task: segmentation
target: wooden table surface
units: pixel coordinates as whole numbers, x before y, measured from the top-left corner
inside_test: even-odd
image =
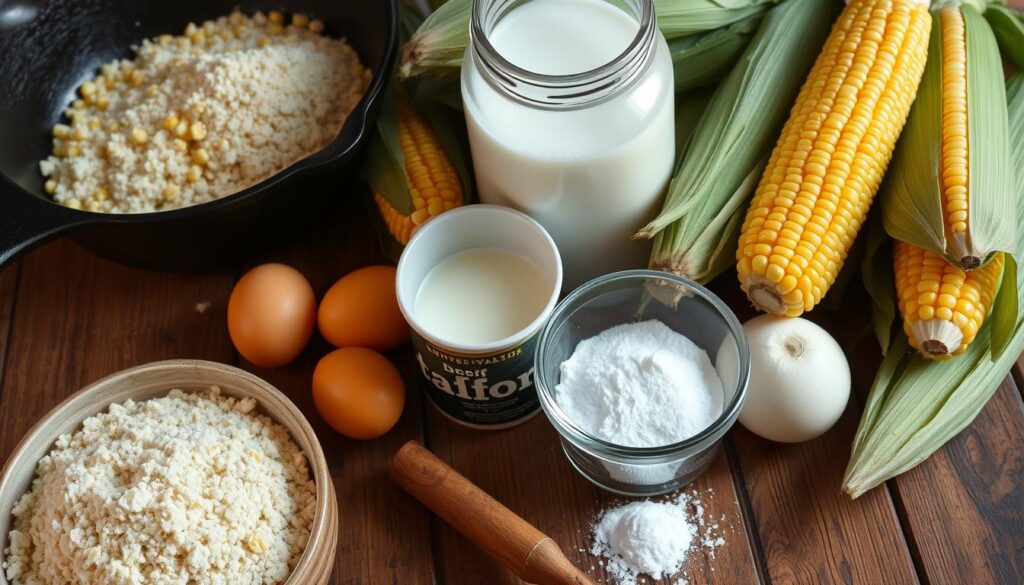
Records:
[[[452,424],[425,403],[407,347],[391,355],[404,371],[409,389],[405,411],[396,428],[380,440],[352,441],[329,430],[311,405],[310,382],[313,365],[330,348],[318,335],[295,364],[275,369],[254,368],[235,353],[226,331],[226,303],[234,281],[247,267],[206,274],[173,274],[130,269],[99,258],[64,239],[40,248],[0,274],[0,452],[4,461],[22,435],[59,400],[90,382],[125,367],[168,358],[199,358],[239,365],[269,380],[292,398],[310,418],[327,454],[341,510],[335,584],[502,584],[519,582],[389,482],[385,472],[388,459],[406,440],[417,439],[466,476],[559,542],[571,559],[600,579],[604,577],[597,560],[582,552],[589,548],[588,529],[599,509],[622,499],[598,490],[572,470],[547,419],[541,415],[514,429],[489,432],[469,430]],[[805,444],[781,445],[764,441],[736,425],[710,470],[690,488],[702,493],[707,515],[717,520],[726,543],[713,552],[694,555],[686,569],[687,583],[850,583],[879,584],[927,583],[1024,584],[1024,413],[1019,370],[1007,379],[975,422],[924,464],[853,502],[840,494],[839,487],[863,400],[878,360],[879,349],[865,327],[864,303],[853,300],[842,314],[815,310],[815,318],[833,330],[853,362],[856,393],[840,423],[823,437]],[[334,224],[271,256],[254,260],[287,262],[306,273],[319,296],[338,277],[357,267],[382,262],[365,210],[354,196],[349,208]],[[716,287],[725,293],[735,289],[730,275]],[[734,302],[743,317],[750,313],[741,302]],[[198,313],[196,303],[211,303],[207,310]]]

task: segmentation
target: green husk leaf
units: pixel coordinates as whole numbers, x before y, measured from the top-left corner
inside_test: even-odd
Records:
[[[735,261],[724,253],[721,243],[724,238],[735,244],[737,223],[733,216],[742,209],[760,176],[760,168],[767,157],[791,105],[829,30],[831,4],[826,0],[786,0],[768,13],[750,44],[733,69],[718,87],[687,148],[670,184],[662,212],[638,234],[639,238],[657,237],[650,264],[653,268],[670,271],[704,283]]]
[[[381,108],[372,137],[368,145],[363,170],[363,175],[375,191],[380,193],[399,213],[408,214],[413,211],[412,197],[405,179],[405,162],[398,139],[398,106],[393,85],[383,94]]]
[[[448,0],[427,17],[418,29],[403,47],[399,69],[399,78],[407,78],[437,69],[445,70],[458,69],[461,65],[464,52],[469,40],[469,25],[472,6],[472,0]]]
[[[994,301],[991,313],[987,318],[991,323],[991,341],[992,345],[991,356],[993,360],[998,359],[1008,344],[1017,321],[1018,309],[1018,292],[1016,288],[1017,274],[1017,266],[1013,255],[1006,254],[1004,260],[1004,267],[1000,285]]]
[[[1002,65],[994,34],[984,18],[973,6],[963,4],[958,7],[964,17],[967,45],[969,176],[970,207],[968,218],[968,237],[964,243],[945,235],[940,179],[942,134],[941,85],[941,66],[942,60],[941,25],[932,25],[928,63],[904,132],[898,146],[881,195],[884,224],[890,236],[942,255],[952,264],[967,269],[986,263],[999,251],[1011,252],[1015,249],[1016,226],[1012,220],[1015,204],[1009,155],[1005,91],[1002,81]],[[934,13],[934,22],[939,23],[939,14]]]
[[[1013,61],[1017,67],[1024,68],[1024,16],[1018,10],[1005,6],[995,4],[989,6],[985,12],[985,16],[989,23],[1004,55]]]
[[[763,17],[763,13],[758,13],[744,19],[708,33],[690,35],[677,38],[669,42],[669,48],[674,67],[674,78],[676,91],[684,91],[716,82],[724,76],[742,53],[757,30]]]
[[[679,152],[684,152],[695,131],[700,120],[707,108],[714,93],[709,87],[698,90],[686,92],[676,95],[675,118],[675,143]],[[678,170],[682,157],[676,161],[675,170]]]
[[[892,242],[885,232],[880,213],[871,213],[869,220],[865,255],[861,264],[861,275],[864,286],[868,292],[872,302],[872,327],[883,353],[886,354],[892,342],[892,329],[897,316],[895,296],[894,275],[892,252]]]
[[[926,359],[915,353],[906,353],[907,342],[902,332],[897,332],[889,352],[872,386],[865,411],[855,438],[850,461],[843,479],[843,491],[853,498],[922,462],[970,423],[1006,377],[1024,349],[1024,317],[1017,311],[1011,334],[1002,351],[993,360],[993,318],[987,319],[976,339],[961,356],[941,362]],[[1019,74],[1008,85],[1012,154],[1019,170],[1024,163],[1024,79]],[[1018,225],[1024,222],[1024,179],[1024,173],[1018,173],[1014,181],[1016,211],[1013,216]],[[1024,271],[1014,269],[1018,304],[1024,303],[1020,296],[1024,289]],[[1014,246],[1018,258],[1024,251],[1024,240]]]
[[[449,73],[460,68],[464,53],[468,43],[472,0],[449,0],[430,15],[403,48],[400,64],[400,77],[406,78],[429,73]],[[764,13],[779,0],[654,0],[658,26],[666,38],[670,40],[680,37],[713,31]],[[712,47],[705,48],[702,59],[706,58],[709,64],[714,64],[713,55],[723,63],[726,56],[724,47],[726,38],[716,40],[717,46],[712,56],[703,57]],[[710,65],[690,60],[697,67],[701,67],[707,72],[711,71]]]

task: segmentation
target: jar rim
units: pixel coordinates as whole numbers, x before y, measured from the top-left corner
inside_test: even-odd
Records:
[[[473,0],[470,21],[468,56],[472,58],[482,76],[498,92],[516,101],[535,108],[556,110],[577,109],[602,103],[618,95],[643,75],[654,58],[658,31],[653,0],[624,0],[623,4],[633,7],[632,16],[638,20],[639,28],[630,43],[610,61],[592,69],[570,74],[542,74],[520,67],[502,56],[489,40],[488,34],[506,14],[524,3],[513,0]],[[502,11],[486,31],[484,23],[488,20],[486,11],[496,5]]]
[[[751,367],[749,345],[742,326],[733,311],[716,295],[698,283],[671,273],[653,270],[639,269],[616,272],[599,277],[582,285],[559,302],[540,335],[535,356],[535,379],[538,396],[546,416],[560,434],[582,448],[598,450],[602,455],[610,455],[629,460],[641,460],[645,463],[658,463],[676,460],[681,451],[697,451],[720,439],[737,419],[747,392]],[[738,360],[738,377],[732,397],[719,416],[709,425],[697,434],[677,442],[657,447],[637,447],[620,445],[601,438],[582,428],[565,413],[555,399],[553,386],[549,383],[545,372],[547,348],[556,327],[567,310],[578,300],[597,288],[614,282],[650,279],[666,280],[686,288],[711,306],[722,320],[737,346]]]

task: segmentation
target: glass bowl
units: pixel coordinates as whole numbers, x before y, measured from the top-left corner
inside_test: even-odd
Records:
[[[750,357],[746,338],[737,317],[718,297],[699,284],[669,273],[645,270],[631,270],[602,276],[581,286],[559,303],[541,334],[535,360],[537,389],[544,412],[559,434],[564,451],[572,465],[587,479],[603,489],[628,496],[652,496],[676,490],[692,482],[709,466],[717,452],[723,436],[736,421],[745,398],[750,372]],[[654,318],[688,338],[707,353],[721,380],[724,393],[723,412],[711,425],[696,435],[676,443],[658,447],[632,447],[611,443],[589,433],[567,417],[555,399],[555,389],[560,379],[560,366],[573,352],[579,342],[614,326]]]

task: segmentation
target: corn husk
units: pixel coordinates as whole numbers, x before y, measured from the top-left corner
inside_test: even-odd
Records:
[[[969,180],[968,189],[969,207],[966,234],[949,235],[946,229],[940,181],[942,162],[942,45],[938,14],[934,14],[936,24],[932,27],[927,66],[908,120],[881,193],[883,219],[886,230],[893,237],[944,256],[950,263],[964,269],[971,269],[988,262],[997,251],[1014,252],[1016,243],[1015,204],[1008,147],[1006,101],[999,50],[991,28],[979,11],[966,3],[958,7],[963,15],[966,28]]]
[[[682,151],[682,158],[671,181],[662,212],[637,235],[638,239],[656,237],[650,263],[652,268],[676,273],[699,282],[706,282],[734,263],[737,235],[749,195],[756,186],[765,162],[792,103],[829,30],[831,3],[826,0],[786,0],[768,13],[754,38],[733,69],[718,87],[691,140]]]
[[[403,47],[400,65],[400,77],[407,78],[429,73],[438,74],[456,72],[461,66],[462,58],[469,41],[469,28],[472,0],[449,0],[432,13]],[[777,0],[654,0],[659,27],[666,38],[670,40],[680,37],[711,32],[765,13]],[[723,39],[718,39],[716,43],[720,51]]]
[[[958,358],[940,362],[929,360],[909,351],[908,341],[901,331],[894,332],[889,350],[873,383],[854,442],[850,461],[843,480],[843,491],[854,498],[887,480],[921,463],[973,420],[1009,373],[1024,348],[1024,318],[1016,309],[1024,300],[1020,295],[1024,288],[1024,271],[1018,270],[1012,257],[1008,256],[1003,281],[993,311],[973,344]],[[1014,166],[1019,171],[1015,178],[1016,208],[1013,218],[1018,224],[1024,223],[1024,177],[1024,136],[1024,76],[1019,75],[1008,83],[1011,148]],[[879,264],[872,261],[865,263],[865,282],[876,303],[885,304],[885,293],[875,283],[884,281],[882,277],[868,274]],[[1007,320],[1011,321],[1005,341],[992,332]],[[1007,300],[1006,278],[1016,283],[1014,298]],[[1015,245],[1017,255],[1024,253],[1024,240]],[[1003,351],[993,351],[993,345],[1004,344]]]
[[[764,14],[758,13],[722,28],[706,33],[700,33],[676,38],[668,43],[674,70],[675,87],[677,91],[685,91],[705,86],[719,81],[732,67],[743,52],[758,29]]]
[[[1019,68],[1024,68],[1024,15],[1018,10],[997,3],[989,6],[985,12],[985,18],[989,23],[995,35],[1003,55],[1009,58]]]

